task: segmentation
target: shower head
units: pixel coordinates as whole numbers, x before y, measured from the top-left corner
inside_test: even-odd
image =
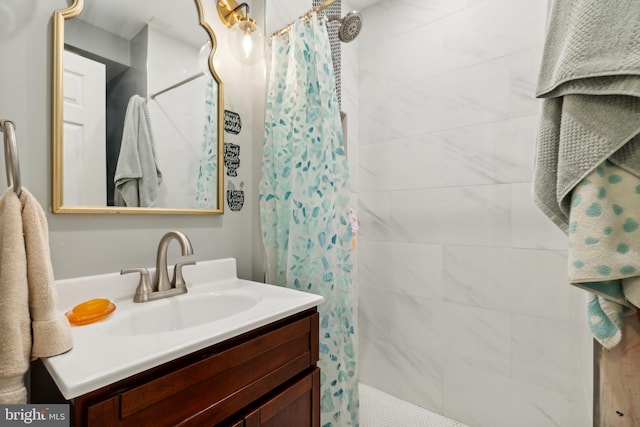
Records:
[[[339,40],[345,43],[353,41],[358,35],[362,28],[362,18],[360,14],[356,11],[349,12],[342,18],[336,16],[328,17],[329,22],[333,21],[337,21],[341,24],[338,29],[338,36]]]

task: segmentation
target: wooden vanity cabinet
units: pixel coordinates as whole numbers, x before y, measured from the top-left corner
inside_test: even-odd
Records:
[[[316,369],[269,397],[266,401],[259,403],[253,410],[249,410],[244,416],[233,423],[231,427],[272,427],[319,426],[319,411],[318,407],[319,401],[320,377],[319,369]]]
[[[131,426],[185,426],[256,427],[260,426],[287,427],[319,427],[320,421],[319,403],[320,372],[317,367],[319,339],[318,312],[313,308],[164,364],[71,400],[72,425],[92,427]],[[46,391],[46,368],[32,369],[33,388],[32,403],[57,403]]]

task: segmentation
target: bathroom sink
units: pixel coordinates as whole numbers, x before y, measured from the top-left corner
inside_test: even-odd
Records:
[[[324,299],[314,294],[237,278],[235,258],[201,261],[183,270],[188,292],[180,295],[139,303],[132,302],[139,280],[133,275],[122,275],[118,272],[56,281],[60,310],[64,312],[85,301],[96,298],[107,298],[115,304],[116,310],[101,321],[81,326],[72,326],[73,348],[67,353],[43,359],[43,362],[65,398],[71,399],[170,361],[232,338],[319,305]],[[154,269],[150,268],[149,272],[153,277]]]
[[[258,303],[259,297],[246,292],[228,291],[227,292],[211,293],[195,295],[185,295],[134,305],[127,310],[124,306],[124,313],[107,323],[105,330],[108,334],[125,336],[155,334],[181,330],[233,316],[249,309]]]

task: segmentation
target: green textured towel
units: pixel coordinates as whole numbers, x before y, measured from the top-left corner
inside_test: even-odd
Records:
[[[589,291],[587,310],[589,326],[595,338],[608,349],[620,343],[623,312],[633,312],[640,302],[638,250],[640,251],[639,209],[640,201],[640,6],[638,0],[550,0],[546,37],[536,96],[543,99],[539,126],[533,188],[535,202],[544,213],[569,236],[569,274],[571,283]]]
[[[534,173],[534,197],[540,209],[564,231],[568,232],[570,193],[577,184],[606,159],[635,175],[640,176],[640,128],[640,25],[640,3],[636,0],[576,0],[571,2],[561,1],[550,2],[547,33],[536,95],[544,98],[537,140],[536,166]]]
[[[114,193],[114,202],[115,206],[140,207],[153,207],[157,201],[162,181],[162,174],[158,166],[150,117],[146,100],[138,95],[133,95],[129,100],[126,111],[121,144],[114,179],[115,188]]]

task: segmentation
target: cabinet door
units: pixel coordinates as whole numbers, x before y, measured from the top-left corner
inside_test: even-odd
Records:
[[[320,378],[319,369],[316,369],[279,393],[245,417],[245,427],[319,427],[320,422],[319,399]]]

